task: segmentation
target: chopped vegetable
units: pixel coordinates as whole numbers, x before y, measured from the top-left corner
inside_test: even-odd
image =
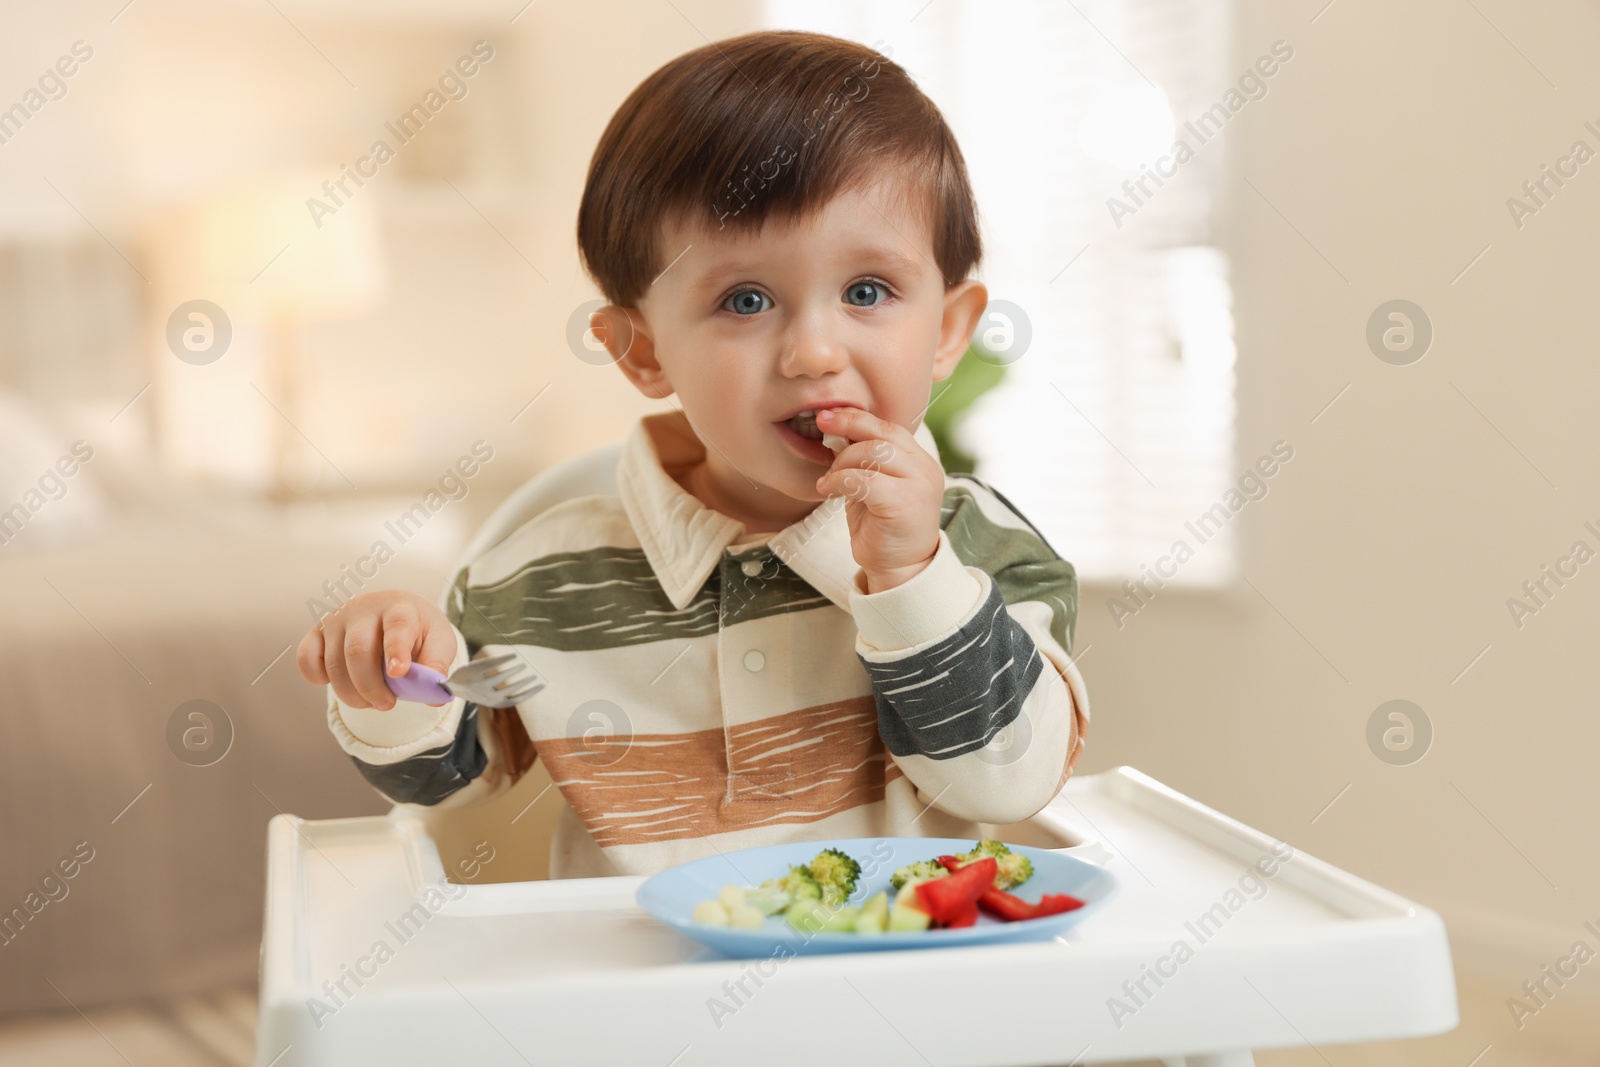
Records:
[[[820,901],[805,900],[798,901],[787,910],[785,916],[790,925],[805,933],[817,933],[821,932],[838,933],[852,932],[856,921],[862,910],[860,906],[848,906],[836,907]]]
[[[1074,910],[1083,906],[1083,901],[1069,894],[1044,894],[1037,903],[1030,903],[1005,891],[991,887],[978,896],[977,905],[990,915],[1008,922],[1032,919]]]
[[[965,905],[951,918],[942,924],[950,928],[966,927],[975,925],[979,914],[978,903],[974,902]]]
[[[766,880],[759,887],[747,888],[731,884],[723,888],[715,899],[700,902],[692,912],[693,920],[716,925],[730,925],[750,929],[759,928],[767,916],[785,912],[792,921],[812,917],[828,930],[853,928],[853,916],[847,915],[841,918],[837,913],[858,884],[861,867],[855,859],[836,849],[824,849],[807,865],[792,865],[787,875]],[[809,905],[829,905],[827,912],[818,912]]]
[[[994,858],[999,868],[996,879],[996,888],[1003,890],[1009,890],[1027,881],[1033,875],[1033,867],[1030,859],[1024,855],[1013,852],[1006,844],[994,839],[985,839],[978,842],[973,850],[953,857],[962,864],[986,857]],[[947,857],[939,857],[941,864]]]
[[[775,884],[763,884],[763,885],[743,891],[743,902],[759,911],[763,916],[772,915],[784,910],[793,902],[792,894]]]
[[[981,911],[1001,921],[1023,921],[1082,908],[1084,902],[1066,893],[1044,894],[1038,902],[1028,902],[1007,891],[1032,877],[1031,860],[996,839],[983,839],[967,852],[914,862],[894,870],[889,883],[898,892],[881,891],[859,906],[845,903],[859,885],[862,867],[854,858],[834,848],[823,849],[808,864],[791,866],[787,874],[751,887],[726,885],[715,898],[699,902],[691,913],[696,922],[753,930],[762,927],[767,916],[783,913],[786,923],[805,933],[856,933],[866,936],[973,926]]]
[[[936,925],[970,925],[976,921],[976,901],[983,891],[993,887],[998,865],[991,856],[961,866],[942,879],[932,879],[917,883],[914,890],[922,906]]]
[[[893,933],[921,931],[928,929],[931,922],[929,914],[920,905],[915,888],[920,882],[911,880],[900,892],[890,908],[888,926],[888,931]]]
[[[693,910],[692,917],[694,921],[712,925],[728,925],[729,916],[725,908],[716,900],[706,900],[697,904]]]
[[[794,903],[807,900],[822,900],[823,890],[808,866],[791,866],[789,874],[779,878],[768,879],[755,889],[746,891],[747,901],[767,914],[774,914],[789,907]],[[755,899],[748,899],[753,895]]]
[[[1013,888],[1029,880],[1033,874],[1033,864],[1028,857],[1019,853],[1009,853],[1002,857],[996,857],[999,868],[996,885],[998,889],[1005,890]]]
[[[900,867],[891,875],[891,886],[897,890],[903,890],[906,882],[911,879],[924,880],[930,878],[944,877],[949,872],[935,860],[922,860]]]
[[[854,931],[859,934],[882,934],[888,925],[890,909],[887,891],[881,891],[861,905],[862,909],[856,920]]]
[[[822,890],[822,899],[829,904],[842,904],[855,889],[861,872],[860,864],[854,859],[841,851],[832,848],[821,851],[812,861],[808,869]]]

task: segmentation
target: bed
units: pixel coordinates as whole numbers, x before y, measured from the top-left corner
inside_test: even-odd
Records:
[[[325,726],[323,692],[300,680],[291,648],[312,620],[305,602],[337,575],[357,541],[348,535],[294,535],[279,513],[257,506],[218,507],[175,497],[136,505],[95,494],[88,467],[0,544],[0,674],[5,680],[0,714],[0,1016],[194,992],[254,980],[260,944],[267,822],[279,812],[325,817],[379,814],[391,808],[353,769]],[[434,557],[402,553],[383,567],[378,583],[433,593],[443,577]],[[13,436],[0,444],[0,468],[25,471],[30,485],[45,451]],[[16,478],[0,471],[0,510],[23,497]],[[0,437],[18,424],[1,416]]]

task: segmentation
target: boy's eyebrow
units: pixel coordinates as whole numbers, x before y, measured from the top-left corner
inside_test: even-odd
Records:
[[[873,261],[885,263],[892,269],[913,277],[920,277],[923,269],[923,261],[892,247],[872,245],[847,250],[843,256],[853,261]],[[718,288],[731,278],[753,273],[761,268],[759,261],[743,257],[725,263],[713,265],[695,276],[689,287],[692,293]]]
[[[906,254],[895,248],[884,246],[878,246],[859,249],[852,253],[856,258],[867,259],[875,258],[887,262],[900,271],[915,276],[920,275],[923,265],[920,259]]]

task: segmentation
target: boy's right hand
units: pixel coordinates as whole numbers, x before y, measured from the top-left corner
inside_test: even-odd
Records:
[[[305,680],[317,685],[331,685],[339,700],[352,708],[392,709],[397,701],[385,682],[385,673],[392,677],[404,676],[413,660],[447,674],[457,652],[456,636],[444,612],[427,599],[408,591],[382,591],[356,596],[317,622],[299,643],[296,662]]]

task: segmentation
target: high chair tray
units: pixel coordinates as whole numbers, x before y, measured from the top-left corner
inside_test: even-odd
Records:
[[[1026,822],[993,829],[1006,842],[1055,848],[1100,863],[1119,877],[1117,895],[1054,941],[730,960],[689,940],[636,907],[637,876],[459,886],[448,881],[437,848],[419,821],[403,815],[316,821],[281,814],[271,821],[257,1047],[257,1067],[614,1064],[665,1067],[717,1064],[1018,1065],[1097,1063],[1160,1058],[1178,1063],[1249,1064],[1249,1049],[1427,1036],[1454,1028],[1458,1020],[1450,951],[1439,915],[1208,808],[1129,767],[1072,779],[1052,803]]]

